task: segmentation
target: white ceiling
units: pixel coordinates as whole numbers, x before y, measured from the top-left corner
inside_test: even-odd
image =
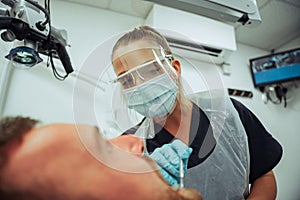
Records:
[[[236,34],[236,38],[238,42],[255,47],[270,51],[275,50],[275,51],[283,45],[291,41],[296,38],[300,37],[300,0],[256,0],[262,20],[262,22],[259,26],[252,28],[245,27],[239,24],[235,24]],[[106,9],[121,13],[145,18],[148,14],[152,7],[153,3],[141,0],[60,0],[63,1],[70,1],[75,3],[87,5]]]

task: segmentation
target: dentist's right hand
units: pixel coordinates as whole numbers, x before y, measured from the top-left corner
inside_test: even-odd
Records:
[[[165,144],[160,148],[156,148],[155,150],[150,156],[157,164],[160,171],[165,180],[169,183],[169,185],[179,184],[178,180],[179,174],[179,168],[180,162],[179,158],[183,160],[184,170],[184,174],[185,174],[187,170],[187,166],[189,157],[192,152],[192,148],[189,147],[180,140],[177,139],[172,142],[173,143]]]

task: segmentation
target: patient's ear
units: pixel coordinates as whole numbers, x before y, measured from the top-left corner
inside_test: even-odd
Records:
[[[1,152],[0,153],[0,177],[1,175],[1,170],[2,172],[1,168],[6,164],[7,160],[7,155],[5,153]]]
[[[3,152],[0,152],[0,167],[4,164],[5,160],[5,156]]]
[[[3,166],[12,152],[17,150],[17,149],[22,143],[23,139],[23,135],[19,135],[14,138],[12,138],[8,141],[6,143],[2,143],[0,147],[0,167]]]

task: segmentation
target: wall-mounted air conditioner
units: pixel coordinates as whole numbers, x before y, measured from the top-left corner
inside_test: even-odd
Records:
[[[208,18],[198,15],[175,9],[155,4],[154,4],[152,9],[145,21],[145,24],[156,28],[166,37],[169,42],[171,49],[174,53],[183,57],[190,58],[197,60],[212,62],[219,64],[225,62],[234,51],[236,51],[236,44],[234,28],[233,26]]]
[[[259,11],[255,0],[144,0],[154,3],[184,11],[215,19],[220,21],[232,23],[239,23],[245,26],[250,27],[255,27],[261,23],[261,19]]]

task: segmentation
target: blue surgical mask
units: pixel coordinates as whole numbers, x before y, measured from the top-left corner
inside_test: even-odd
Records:
[[[146,117],[153,118],[163,117],[167,115],[173,109],[178,91],[178,87],[174,81],[169,75],[168,73],[164,73],[144,83],[128,89],[123,89],[123,93],[126,99],[128,107],[131,109],[133,109],[142,115]]]

